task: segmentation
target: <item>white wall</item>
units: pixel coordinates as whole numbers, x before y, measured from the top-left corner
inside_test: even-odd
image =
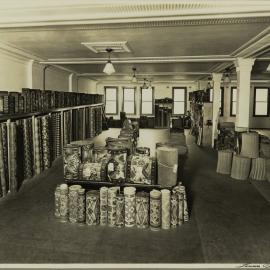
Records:
[[[93,94],[96,94],[97,92],[97,81],[88,78],[82,77],[77,77],[78,79],[78,92]]]

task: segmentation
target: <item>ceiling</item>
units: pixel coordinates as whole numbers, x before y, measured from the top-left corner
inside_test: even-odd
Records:
[[[161,1],[122,1],[118,0],[104,1],[87,0],[65,1],[65,5],[59,0],[37,1],[25,0],[23,7],[21,1],[13,0],[4,4],[0,12],[0,39],[3,44],[22,51],[44,64],[56,64],[77,74],[97,80],[129,80],[132,73],[132,67],[136,67],[140,78],[147,77],[154,81],[165,81],[184,80],[195,81],[206,77],[213,72],[223,72],[226,67],[233,65],[233,61],[238,57],[256,57],[256,61],[252,71],[253,77],[265,79],[268,74],[264,74],[270,60],[270,4],[268,0],[258,1],[212,1],[205,0],[193,1],[172,0],[167,2]],[[95,53],[81,43],[85,42],[117,42],[126,41],[130,52],[112,53],[111,58],[117,72],[110,77],[102,72],[108,56],[104,53]]]

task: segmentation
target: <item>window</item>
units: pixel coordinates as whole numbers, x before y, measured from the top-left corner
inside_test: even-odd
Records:
[[[236,116],[236,112],[237,96],[237,88],[235,87],[231,87],[231,100],[230,115],[232,116]]]
[[[186,106],[186,88],[182,87],[183,88],[175,87],[173,89],[173,113],[174,115],[185,114]]]
[[[117,114],[118,112],[118,101],[117,97],[118,91],[117,87],[105,87],[105,110],[106,114]]]
[[[220,111],[220,116],[223,116],[224,114],[224,89],[222,86],[220,89],[220,95],[219,106],[221,113]]]
[[[254,116],[268,116],[269,112],[269,105],[268,101],[269,97],[269,89],[267,88],[256,88],[255,86],[254,91]]]
[[[123,90],[123,111],[127,113],[125,114],[135,114],[135,88],[129,87],[124,87]]]
[[[146,88],[148,89],[141,88],[141,114],[144,115],[153,115],[153,105],[154,91],[153,87],[149,87],[151,88]]]

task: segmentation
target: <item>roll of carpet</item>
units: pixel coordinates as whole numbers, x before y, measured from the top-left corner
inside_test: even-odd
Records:
[[[1,123],[2,138],[3,154],[3,159],[4,161],[3,166],[6,184],[6,190],[8,193],[9,187],[9,179],[8,162],[8,147],[7,124],[5,123]]]
[[[95,146],[93,149],[93,162],[98,163],[102,161],[103,159],[107,159],[108,157],[108,151],[106,147],[100,146]]]
[[[162,214],[162,220],[161,225],[162,229],[170,229],[171,218],[170,215],[170,210],[171,194],[170,190],[166,189],[162,189],[161,192],[162,195],[161,196]]]
[[[165,187],[172,186],[176,185],[177,181],[178,160],[178,151],[176,148],[166,147],[159,147],[157,150],[158,173],[158,184]]]
[[[85,190],[84,188],[80,188],[78,191],[78,223],[83,224],[85,221]]]
[[[101,187],[100,190],[100,225],[107,225],[108,219],[108,188],[106,187]]]
[[[64,117],[64,132],[63,130],[64,134],[64,146],[65,146],[70,143],[71,126],[71,116],[70,111],[66,111],[63,113]]]
[[[161,226],[161,192],[155,189],[150,192],[150,226],[151,230],[159,230]]]
[[[252,132],[248,133],[242,133],[242,144],[241,155],[245,157],[254,158],[260,157],[259,156],[259,134],[255,132]]]
[[[18,183],[17,164],[17,135],[16,124],[15,122],[11,122],[10,124],[9,143],[10,149],[9,154],[9,158],[10,164],[9,162],[10,168],[9,170],[10,174],[9,181],[10,191],[12,195],[18,191]]]
[[[116,197],[116,227],[123,227],[125,223],[125,199],[123,194],[117,194]]]
[[[172,228],[176,228],[178,224],[178,218],[179,208],[178,195],[176,193],[172,193],[171,196],[171,207],[170,211],[171,221],[171,226]]]
[[[60,221],[63,222],[67,222],[68,220],[68,185],[66,184],[61,184],[60,187]]]
[[[55,190],[54,197],[55,195],[55,217],[60,218],[60,206],[61,202],[60,195],[61,197],[60,185],[57,185],[56,189]]]
[[[173,189],[173,193],[177,194],[179,203],[178,210],[178,225],[182,225],[183,223],[188,221],[189,220],[188,209],[186,194],[185,187],[179,183],[178,186],[174,187]]]
[[[5,162],[4,158],[3,143],[2,129],[0,125],[0,170],[1,188],[1,194],[4,198],[6,195],[8,190],[7,189],[7,182],[4,163]]]
[[[247,157],[240,155],[234,155],[233,158],[231,174],[231,178],[239,180],[246,180],[249,176],[251,163],[251,159]]]
[[[116,225],[116,196],[119,189],[118,187],[110,187],[108,190],[108,224],[111,228],[112,227]]]
[[[252,163],[250,175],[250,178],[254,180],[258,180],[262,181],[266,180],[266,159],[264,158],[255,158],[257,159],[252,159]]]
[[[99,214],[100,206],[99,195],[99,191],[95,190],[91,190],[86,193],[86,224],[89,225],[98,225],[99,223]]]
[[[35,169],[35,174],[37,175],[41,173],[41,163],[40,146],[41,143],[40,138],[39,126],[38,123],[39,119],[37,118],[35,118],[34,121],[34,141],[35,139],[34,148],[35,146],[34,150],[35,154],[34,153],[35,161],[34,159]]]
[[[127,227],[131,227],[135,226],[136,220],[136,195],[135,197],[136,192],[136,188],[132,187],[126,187],[124,188],[125,204],[125,226]]]
[[[139,228],[148,228],[149,226],[149,194],[145,192],[140,192],[136,193],[136,226]]]
[[[44,170],[50,168],[51,164],[51,154],[50,150],[51,148],[50,144],[49,125],[49,116],[47,115],[42,117],[41,118],[41,124],[42,130],[41,128],[42,142],[43,161]]]
[[[217,173],[224,174],[230,174],[231,172],[232,161],[233,153],[231,150],[219,150],[218,153],[218,158],[217,169]]]
[[[82,187],[79,185],[71,185],[69,188],[69,195],[68,193],[69,201],[68,205],[69,209],[69,220],[71,223],[75,223],[78,222],[78,199],[79,195],[78,192]]]
[[[33,143],[32,138],[32,120],[30,119],[23,119],[23,131],[24,151],[24,179],[27,179],[32,177],[33,175],[33,156],[32,147]]]
[[[78,179],[78,175],[79,167],[81,159],[81,148],[75,145],[68,145],[64,147],[64,158],[63,156],[64,162],[64,178],[67,180],[71,180]]]

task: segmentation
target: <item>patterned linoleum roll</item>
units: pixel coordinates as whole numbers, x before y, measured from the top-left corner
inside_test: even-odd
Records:
[[[54,159],[61,155],[62,154],[61,143],[61,117],[60,113],[53,113],[52,116],[51,124],[52,128],[52,137],[53,155]]]
[[[171,216],[171,227],[174,228],[178,225],[178,209],[179,205],[178,200],[178,196],[177,194],[173,192],[171,195],[171,210],[170,208]]]
[[[41,166],[40,145],[40,137],[38,121],[39,121],[38,118],[35,118],[34,123],[34,131],[35,129],[34,138],[35,142],[34,146],[35,158],[34,162],[35,166],[35,173],[36,175],[41,173]]]
[[[174,190],[176,193],[178,197],[178,203],[179,201],[178,208],[178,225],[182,225],[184,221],[184,196],[182,192],[181,191],[180,185],[179,185],[175,187]]]
[[[170,190],[166,189],[162,189],[161,191],[162,195],[161,197],[162,213],[162,223],[161,225],[162,229],[169,229],[170,227],[170,219],[171,221],[170,212],[170,208],[171,194]]]
[[[15,193],[16,193],[18,188],[17,169],[17,143],[16,139],[17,139],[16,127],[16,123],[12,122],[11,121],[10,126],[9,141],[10,149],[9,153],[10,167],[10,179],[9,177],[10,185],[10,192],[14,194]]]
[[[1,187],[1,196],[6,196],[7,192],[6,179],[5,173],[4,160],[3,147],[3,143],[2,130],[0,127],[0,171]]]
[[[67,222],[68,220],[68,185],[66,184],[61,184],[60,187],[60,221],[63,222]]]
[[[71,180],[78,179],[79,167],[81,159],[81,149],[79,146],[75,145],[68,145],[64,147],[64,153],[63,157],[64,167],[64,178],[68,180]]]
[[[40,166],[42,172],[44,169],[43,151],[42,133],[42,122],[41,117],[37,117],[38,121],[38,127],[39,141],[39,145],[40,161]]]
[[[42,140],[42,145],[43,159],[43,163],[44,169],[46,169],[50,168],[51,164],[50,147],[49,128],[49,116],[47,115],[48,116],[44,116],[41,118],[41,122],[42,130],[41,128]]]
[[[75,223],[78,222],[78,199],[79,195],[78,192],[82,187],[79,185],[71,185],[69,188],[69,192],[68,196],[69,200],[68,204],[69,212],[69,220],[71,223]]]
[[[123,227],[125,223],[125,199],[123,194],[117,194],[116,199],[116,227]]]
[[[161,226],[161,192],[157,190],[152,190],[150,193],[150,228],[153,230],[159,230]]]
[[[8,163],[8,148],[7,131],[7,127],[6,123],[2,123],[1,125],[2,137],[3,155],[4,164],[3,162],[4,173],[6,182],[6,190],[8,193],[9,187],[9,180]]]
[[[64,146],[70,143],[71,126],[71,116],[70,111],[65,111],[64,114]]]
[[[184,186],[180,186],[180,188],[183,198],[183,218],[184,222],[188,222],[189,220],[188,208],[186,194],[185,188]]]
[[[86,224],[89,225],[98,225],[99,223],[99,214],[100,206],[99,195],[99,191],[95,190],[91,190],[86,193]]]
[[[136,224],[138,228],[148,228],[149,226],[149,194],[145,192],[140,192],[136,193]]]
[[[29,121],[31,124],[32,120],[30,119],[23,119],[23,132],[24,150],[24,179],[27,179],[32,177],[33,175],[33,167],[32,146],[33,142],[32,141],[32,135],[31,137],[32,129],[32,125],[29,124]]]
[[[136,195],[135,197],[136,192],[136,188],[132,187],[126,187],[124,188],[125,204],[125,226],[127,227],[131,227],[135,226],[136,222]]]
[[[107,225],[108,217],[108,188],[106,187],[101,187],[100,190],[100,225]]]
[[[114,187],[110,187],[108,190],[108,225],[112,227],[116,225],[116,196],[119,189],[120,188]]]
[[[60,218],[60,204],[61,200],[60,199],[60,185],[57,185],[56,189],[55,190],[54,197],[55,195],[55,217]]]
[[[81,188],[78,191],[78,223],[82,224],[83,223],[85,222],[85,189]]]

